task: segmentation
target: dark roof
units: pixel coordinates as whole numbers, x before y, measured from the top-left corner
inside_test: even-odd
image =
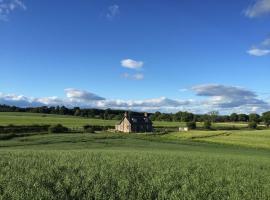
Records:
[[[151,120],[147,117],[143,116],[130,116],[129,119],[130,123],[134,125],[139,125],[148,124],[152,124]]]

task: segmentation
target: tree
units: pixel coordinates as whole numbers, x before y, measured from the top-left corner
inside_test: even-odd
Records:
[[[194,121],[194,114],[186,112],[182,112],[181,121],[184,122],[189,122]]]
[[[74,116],[80,116],[81,115],[81,111],[80,108],[73,108],[75,109]]]
[[[163,113],[160,115],[160,120],[163,121],[172,121],[172,117],[171,114],[167,114]]]
[[[211,129],[212,124],[210,120],[206,120],[205,122],[204,120],[204,128],[207,129]]]
[[[189,130],[190,129],[196,129],[196,122],[194,121],[190,122],[187,122],[186,124]]]
[[[268,112],[263,113],[262,118],[263,121],[268,128],[270,125],[270,111]]]
[[[156,112],[150,116],[150,117],[152,121],[159,121],[160,119],[160,117],[161,113],[157,111],[158,112]]]
[[[176,121],[181,121],[182,112],[181,111],[176,113],[175,113],[173,117],[173,120]]]
[[[250,122],[254,122],[258,123],[262,120],[260,120],[260,115],[253,113],[249,115],[249,120]]]
[[[230,116],[230,120],[233,122],[239,121],[238,120],[238,114],[234,113],[233,112]]]
[[[109,117],[109,109],[106,109],[103,116],[103,119],[107,120]]]
[[[249,128],[252,129],[256,129],[257,127],[257,122],[253,121],[250,121],[248,125]]]
[[[219,114],[219,112],[217,111],[212,111],[207,114],[210,116],[210,120],[213,122],[216,122],[217,118]]]
[[[249,116],[245,114],[239,114],[238,116],[238,120],[242,122],[248,122],[249,120]]]

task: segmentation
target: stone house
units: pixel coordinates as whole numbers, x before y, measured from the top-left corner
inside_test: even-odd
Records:
[[[115,125],[115,130],[119,132],[129,133],[136,132],[153,132],[153,129],[152,122],[149,118],[147,113],[144,114],[144,116],[132,116],[134,115],[129,116],[126,112],[123,118],[120,122],[119,124]]]

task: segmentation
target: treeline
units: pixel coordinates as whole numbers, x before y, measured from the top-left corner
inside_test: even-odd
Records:
[[[233,113],[230,115],[221,115],[216,111],[210,112],[206,114],[195,114],[188,112],[181,112],[181,111],[174,114],[170,113],[165,113],[157,112],[149,114],[152,121],[156,121],[181,122],[189,122],[193,121],[200,122],[208,121],[215,122],[254,122],[258,123],[263,122],[269,126],[270,124],[270,111],[262,114],[262,115],[255,114],[253,113],[248,115],[246,114],[241,114]],[[111,119],[118,120],[122,119],[125,112],[124,110],[119,110],[105,109],[107,110],[99,109],[85,109],[77,107],[72,108],[68,108],[64,106],[48,107],[47,106],[37,107],[22,108],[14,106],[0,105],[0,112],[21,112],[38,113],[49,114],[68,115],[100,119],[111,120]],[[143,113],[137,112],[133,112],[129,111],[131,115],[131,113],[138,115],[143,115]]]
[[[20,112],[37,113],[48,114],[67,115],[78,116],[82,117],[93,118],[104,119],[109,120],[113,119],[118,120],[122,119],[123,116],[125,111],[121,110],[114,110],[108,109],[104,110],[100,109],[84,109],[77,107],[72,108],[68,108],[64,106],[49,107],[45,106],[39,107],[32,107],[22,108],[14,106],[2,105],[0,105],[0,112]],[[139,114],[141,113],[136,113]]]
[[[264,114],[260,115],[253,113],[248,115],[246,114],[241,114],[233,113],[230,115],[219,115],[219,113],[215,111],[207,113],[208,114],[195,114],[187,112],[181,112],[181,111],[174,114],[169,114],[158,112],[151,114],[151,119],[154,121],[174,121],[189,122],[193,121],[200,122],[208,121],[215,122],[247,122],[254,121],[258,123],[262,122],[268,119],[270,115],[270,112],[262,113]]]

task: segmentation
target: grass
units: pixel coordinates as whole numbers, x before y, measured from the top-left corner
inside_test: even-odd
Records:
[[[96,134],[52,134],[34,135],[14,138],[0,142],[0,199],[145,199],[198,199],[202,200],[215,199],[243,199],[247,200],[262,199],[270,199],[270,161],[269,157],[270,151],[270,130],[250,131],[194,131],[178,133],[170,133],[165,135],[100,133]],[[90,119],[68,116],[46,115],[46,117],[39,114],[0,113],[0,125],[12,124],[29,124],[38,123],[51,124],[61,123],[66,126],[71,127],[81,126],[85,124],[115,123],[115,121],[105,121],[97,119]],[[176,123],[164,122],[158,122],[154,125],[174,127]]]
[[[269,150],[259,150],[247,148],[230,147],[222,145],[205,143],[198,143],[186,140],[168,140],[162,136],[143,135],[128,135],[104,133],[98,134],[65,134],[39,135],[13,139],[5,142],[1,141],[0,148],[0,198],[5,199],[203,199],[270,199],[270,172]]]
[[[120,121],[116,120],[106,120],[90,118],[87,118],[71,116],[46,114],[32,113],[9,112],[0,112],[0,125],[7,125],[11,124],[16,125],[23,125],[44,124],[48,124],[50,125],[59,124],[59,123],[70,128],[80,128],[86,124],[106,126],[113,126]],[[172,127],[176,128],[180,126],[185,126],[185,123],[177,122],[172,122],[154,121],[153,124],[156,127],[168,127],[168,128]],[[239,123],[216,123],[212,125],[214,126],[212,127],[229,127],[233,126],[241,128],[247,126],[247,124]],[[197,123],[198,127],[200,127],[203,125],[201,123]]]
[[[0,112],[0,125],[7,125],[11,124],[16,125],[24,125],[43,124],[47,124],[52,125],[59,124],[59,123],[70,128],[80,128],[85,125],[87,124],[96,125],[109,126],[113,126],[118,122],[114,120],[106,120],[90,118],[75,117],[71,116],[59,115],[44,114],[30,113],[11,113],[7,112],[7,113]]]
[[[232,131],[231,134],[228,134],[220,135],[217,137],[202,138],[198,140],[209,142],[220,143],[225,144],[240,145],[249,147],[262,148],[270,148],[270,131],[268,130],[262,130],[258,131]]]
[[[248,130],[226,131],[200,131],[194,130],[196,131],[184,132],[180,133],[182,132],[171,133],[162,137],[174,140],[174,139],[179,140],[189,140],[205,142],[212,143],[225,144],[232,145],[249,147],[254,148],[263,148],[270,149],[270,130]]]

